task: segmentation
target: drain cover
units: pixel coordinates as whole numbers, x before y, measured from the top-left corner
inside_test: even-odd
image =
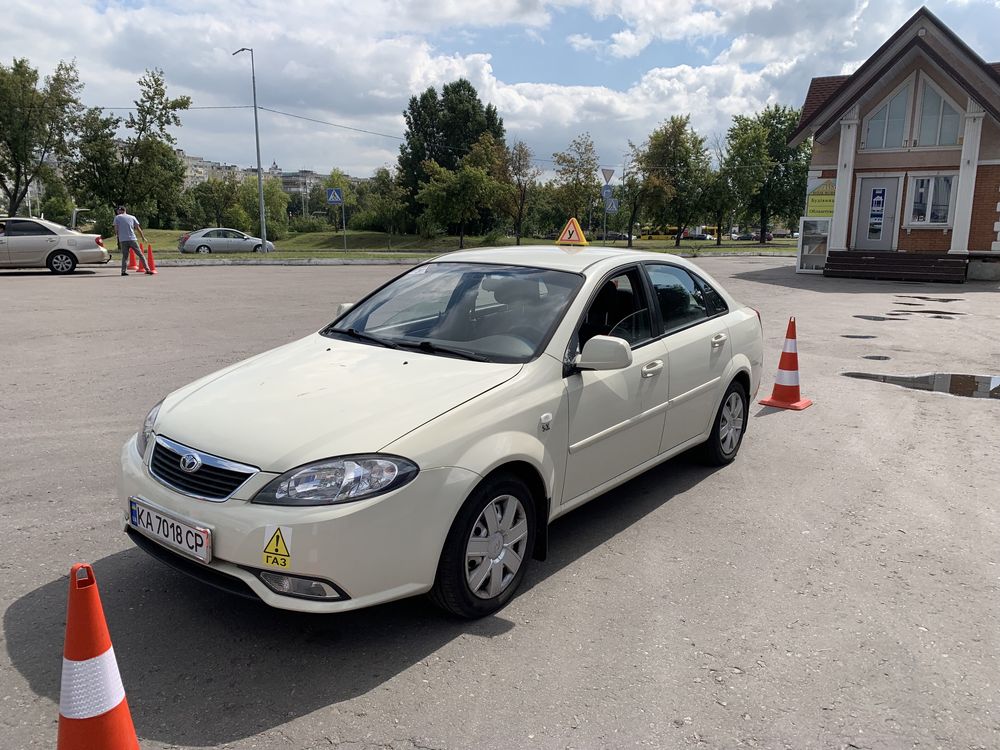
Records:
[[[862,358],[868,360],[877,360],[882,361],[892,359],[888,356],[882,355],[863,355]]]
[[[851,334],[844,334],[840,337],[851,339],[873,339],[878,338],[873,335]]]

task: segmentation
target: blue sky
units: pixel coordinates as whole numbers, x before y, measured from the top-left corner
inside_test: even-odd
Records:
[[[411,95],[464,76],[502,113],[510,137],[523,139],[543,161],[583,132],[591,133],[603,163],[617,167],[630,141],[639,143],[670,114],[690,114],[694,127],[711,140],[724,135],[734,114],[750,114],[772,103],[800,106],[811,77],[852,71],[919,7],[912,2],[855,0],[436,0],[432,3],[407,0],[166,0],[60,0],[58,12],[33,0],[7,0],[3,55],[28,57],[45,74],[61,59],[77,60],[87,105],[127,105],[137,94],[135,82],[149,67],[163,69],[171,94],[189,94],[196,106],[230,106],[250,103],[249,59],[230,55],[239,46],[255,47],[260,105],[316,119],[398,136],[403,133],[402,111]],[[288,169],[343,170],[361,177],[396,159],[399,141],[261,112],[262,159]],[[179,147],[205,158],[248,166],[254,162],[252,111],[246,110],[200,110],[187,112],[176,135]],[[1000,62],[1000,0],[953,0],[932,5],[930,9],[986,59]]]

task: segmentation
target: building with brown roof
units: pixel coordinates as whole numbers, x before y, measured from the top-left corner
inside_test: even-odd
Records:
[[[1000,63],[987,63],[926,8],[921,8],[853,74],[814,78],[806,95],[799,124],[790,142],[795,145],[811,137],[813,148],[804,232],[807,236],[799,270],[821,270],[839,252],[922,254],[947,257],[947,261],[969,260],[979,274],[1000,272],[1000,250]]]

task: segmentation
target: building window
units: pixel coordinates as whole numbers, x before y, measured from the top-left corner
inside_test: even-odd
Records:
[[[919,127],[917,146],[940,146],[957,145],[961,118],[959,112],[944,98],[940,92],[925,79],[922,88]]]
[[[865,140],[862,147],[867,150],[901,148],[903,144],[907,118],[908,98],[910,87],[908,83],[893,95],[867,118],[865,132]]]
[[[909,223],[914,226],[940,226],[950,224],[950,211],[952,200],[952,190],[954,175],[938,176],[912,177],[910,185],[910,218]]]

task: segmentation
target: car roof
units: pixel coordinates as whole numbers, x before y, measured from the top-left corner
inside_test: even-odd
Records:
[[[435,258],[430,262],[495,263],[583,273],[593,266],[603,268],[621,263],[654,260],[675,262],[684,266],[688,265],[682,258],[668,254],[609,247],[598,245],[576,246],[544,245],[524,245],[487,248],[454,252]]]
[[[11,217],[5,216],[0,216],[0,222],[15,221],[28,221],[40,224],[48,228],[61,233],[71,232],[77,234],[76,230],[72,230],[60,224],[41,218],[36,217],[16,216]]]

